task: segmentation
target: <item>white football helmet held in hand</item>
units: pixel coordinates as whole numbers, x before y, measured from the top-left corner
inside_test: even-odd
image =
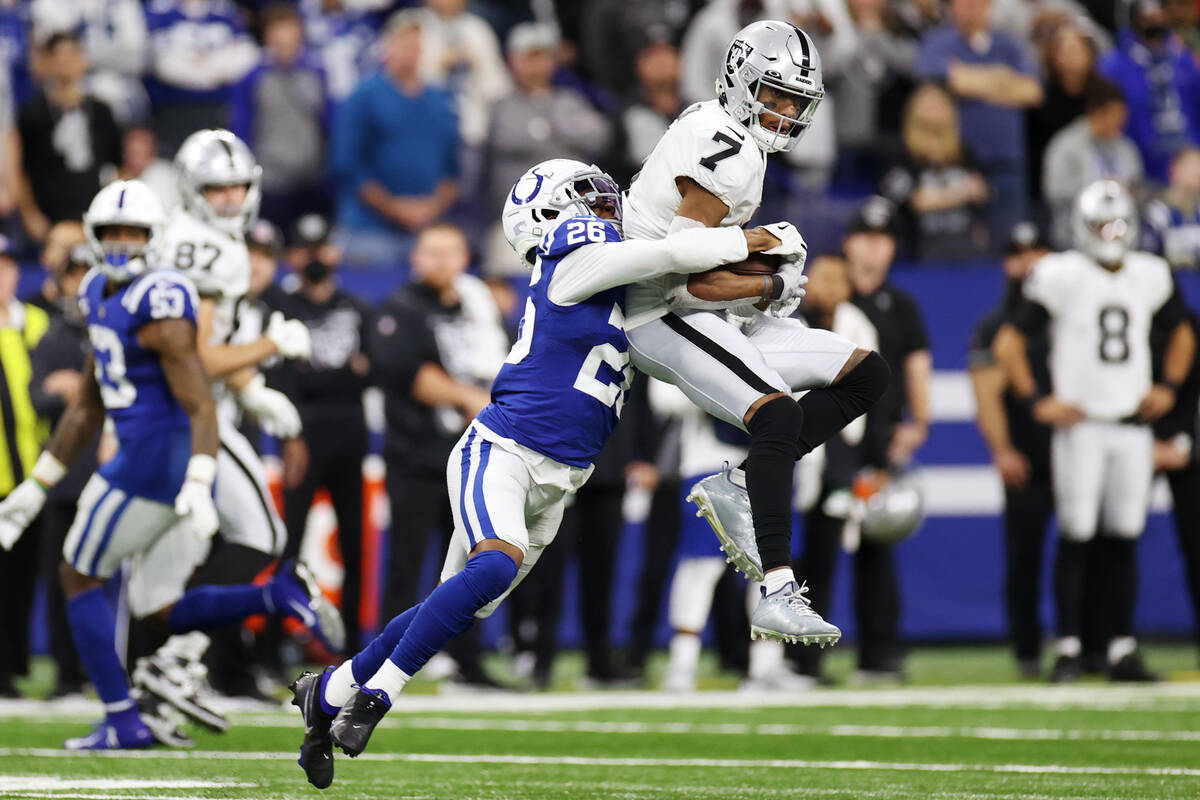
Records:
[[[264,336],[272,341],[276,346],[281,356],[285,358],[308,360],[311,356],[311,335],[306,325],[300,320],[285,318],[282,312],[276,311],[271,314]]]
[[[564,221],[573,217],[593,214],[598,207],[607,206],[615,213],[615,224],[620,227],[622,204],[620,189],[614,180],[596,166],[569,159],[551,159],[537,164],[520,177],[511,190],[502,213],[502,226],[505,238],[528,267],[534,264],[533,254],[540,243]]]

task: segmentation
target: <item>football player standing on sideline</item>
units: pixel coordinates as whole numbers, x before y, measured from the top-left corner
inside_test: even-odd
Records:
[[[1033,268],[1023,287],[1025,301],[1013,324],[1006,324],[997,336],[996,354],[1009,373],[1015,394],[1031,409],[1035,420],[1054,427],[1051,444],[1052,476],[1060,537],[1055,572],[1059,638],[1051,681],[1073,681],[1082,673],[1081,643],[1087,546],[1094,538],[1102,553],[1108,607],[1099,610],[1109,623],[1108,669],[1112,680],[1138,681],[1155,680],[1140,658],[1133,629],[1137,590],[1136,543],[1145,526],[1154,468],[1153,437],[1149,425],[1172,409],[1195,356],[1195,338],[1166,260],[1135,250],[1139,225],[1133,198],[1121,184],[1106,179],[1087,186],[1077,199],[1074,223],[1075,250],[1043,257]],[[1047,330],[1052,394],[1040,395],[1029,361],[1026,342],[1039,330]],[[1154,384],[1150,334],[1155,327],[1167,334],[1161,382]]]
[[[800,301],[801,290],[777,297],[762,276],[742,276],[725,269],[698,276],[672,275],[650,278],[630,287],[627,325],[632,360],[637,369],[680,388],[700,409],[751,434],[747,458],[740,467],[705,479],[693,488],[692,497],[713,526],[731,560],[751,577],[764,582],[762,599],[751,620],[751,635],[807,643],[835,643],[841,632],[813,611],[791,569],[792,479],[795,462],[870,408],[888,387],[888,367],[881,356],[831,332],[813,329],[788,317]],[[717,98],[690,106],[662,136],[628,191],[627,232],[630,238],[657,239],[692,228],[744,225],[760,205],[767,153],[792,150],[806,131],[824,94],[819,53],[808,34],[788,22],[756,21],[736,34],[717,73]],[[801,236],[789,225],[785,243],[801,270],[807,251]],[[729,319],[717,309],[738,308]],[[808,389],[800,402],[790,393]]]

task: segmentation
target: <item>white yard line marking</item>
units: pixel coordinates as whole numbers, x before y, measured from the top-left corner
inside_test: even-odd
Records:
[[[1020,764],[989,764],[890,762],[858,760],[736,759],[693,758],[644,758],[510,755],[491,754],[365,753],[357,757],[359,761],[445,764],[604,767],[664,767],[740,769],[811,769],[954,773],[972,772],[1046,775],[1114,775],[1164,777],[1200,777],[1200,768],[1178,767],[1121,767]],[[216,760],[295,762],[295,752],[147,750],[119,751],[72,751],[37,748],[0,748],[0,757],[51,758],[115,758],[123,760]]]
[[[395,712],[428,713],[477,712],[484,697],[489,711],[500,713],[607,710],[612,709],[677,710],[709,709],[748,710],[760,708],[813,707],[909,707],[1001,709],[1011,708],[1141,710],[1200,711],[1200,682],[1131,687],[1099,684],[1072,686],[1014,685],[998,686],[912,687],[882,689],[822,689],[785,693],[746,693],[734,691],[707,691],[685,694],[648,691],[588,692],[530,694],[499,692],[460,694],[402,696],[396,703]],[[93,715],[100,709],[97,701],[82,699],[52,703],[30,700],[0,700],[0,718]],[[269,706],[217,699],[214,704],[221,713],[260,712]]]
[[[192,780],[184,779],[179,780],[167,779],[152,780],[104,778],[65,778],[54,776],[35,775],[31,776],[0,776],[0,792],[11,792],[19,790],[36,791],[49,791],[57,789],[88,790],[171,789],[196,789],[253,787],[258,784],[248,782]]]

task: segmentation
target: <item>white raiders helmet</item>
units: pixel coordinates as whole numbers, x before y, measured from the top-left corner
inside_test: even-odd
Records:
[[[1072,222],[1074,243],[1076,248],[1102,264],[1111,265],[1119,264],[1127,252],[1134,248],[1138,240],[1139,220],[1136,205],[1130,192],[1119,182],[1106,178],[1090,184],[1083,189],[1076,199]]]
[[[94,261],[108,277],[118,283],[124,283],[148,270],[162,236],[165,220],[163,208],[155,193],[145,184],[137,180],[115,182],[105,187],[95,196],[83,217],[83,228]],[[104,228],[112,226],[124,226],[146,229],[148,237],[146,243],[102,242],[101,238]]]
[[[824,93],[820,56],[811,36],[789,22],[765,20],[750,24],[737,33],[728,47],[723,66],[716,82],[718,100],[726,111],[746,126],[757,144],[765,152],[789,151],[795,146],[810,124]],[[792,95],[795,101],[796,117],[787,117],[766,109],[759,96],[763,87]],[[763,113],[775,119],[774,126],[764,127],[761,120]]]
[[[891,476],[885,483],[866,500],[861,523],[861,534],[864,539],[881,544],[893,544],[904,540],[914,533],[924,520],[923,505],[923,493],[919,482],[913,472],[902,472]]]
[[[522,175],[514,185],[506,201],[502,214],[502,226],[506,239],[527,266],[533,266],[535,250],[545,237],[556,229],[561,222],[572,217],[593,214],[597,206],[608,205],[615,208],[616,217],[614,222],[620,227],[622,200],[619,187],[611,177],[596,166],[569,159],[550,159],[535,166]]]
[[[222,129],[205,129],[194,132],[181,145],[175,157],[179,189],[183,207],[201,220],[234,237],[241,237],[257,218],[261,197],[261,169],[247,145],[230,131]],[[205,187],[246,185],[248,191],[241,207],[213,208],[204,197]]]

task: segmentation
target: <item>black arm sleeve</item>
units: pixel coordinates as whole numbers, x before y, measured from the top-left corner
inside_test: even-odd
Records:
[[[1152,320],[1152,327],[1161,331],[1169,333],[1187,318],[1187,311],[1177,285],[1168,299],[1157,311]]]

